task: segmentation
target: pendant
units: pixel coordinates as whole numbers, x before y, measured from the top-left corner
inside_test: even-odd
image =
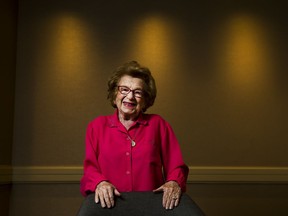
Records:
[[[131,140],[131,145],[132,147],[136,146],[136,142],[133,140]]]

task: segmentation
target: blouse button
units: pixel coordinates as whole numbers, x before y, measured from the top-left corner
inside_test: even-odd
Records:
[[[130,171],[126,171],[126,174],[129,175],[130,173]]]
[[[129,156],[131,154],[128,152],[126,152],[126,156]]]

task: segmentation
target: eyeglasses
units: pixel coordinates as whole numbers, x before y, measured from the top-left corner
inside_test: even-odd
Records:
[[[137,89],[133,90],[128,87],[124,86],[118,86],[118,90],[121,94],[126,96],[131,92],[133,93],[134,97],[141,98],[143,97],[144,93],[144,91],[140,89]]]

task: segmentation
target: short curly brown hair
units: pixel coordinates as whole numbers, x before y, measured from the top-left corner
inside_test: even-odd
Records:
[[[116,108],[116,106],[114,102],[117,94],[117,87],[120,80],[124,75],[128,75],[132,77],[141,79],[144,83],[144,106],[142,111],[144,112],[150,107],[153,105],[156,97],[157,91],[155,81],[149,69],[146,67],[141,66],[137,61],[132,61],[125,63],[117,68],[113,73],[108,81],[108,94],[107,98],[110,102],[113,107]]]

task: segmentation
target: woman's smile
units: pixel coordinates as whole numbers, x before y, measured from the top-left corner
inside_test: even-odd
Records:
[[[136,103],[123,101],[123,105],[128,108],[135,108],[137,104]]]

